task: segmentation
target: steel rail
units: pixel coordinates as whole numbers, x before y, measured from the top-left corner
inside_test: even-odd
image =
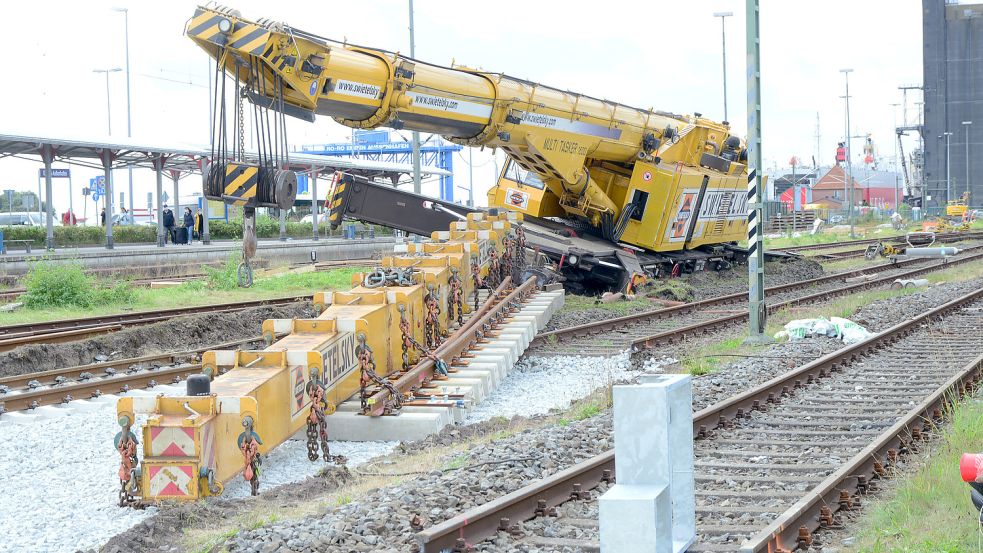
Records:
[[[75,330],[89,330],[101,328],[108,332],[114,326],[132,326],[163,321],[178,316],[191,314],[227,312],[264,306],[281,305],[313,299],[311,295],[301,295],[254,300],[168,309],[117,314],[9,325],[0,327],[0,348],[5,341],[20,338],[37,337],[36,343],[42,343],[46,335]]]
[[[900,244],[905,244],[905,235],[894,235],[877,238],[856,240],[851,240],[818,244],[784,247],[786,248],[775,248],[776,250],[794,252],[829,249],[854,245],[874,244],[880,242],[886,242],[893,241]],[[983,237],[983,233],[979,232],[960,232],[937,233],[936,236],[936,242],[949,241],[957,241],[967,239],[974,239]]]
[[[948,267],[983,259],[983,252],[970,256],[960,257],[923,267],[912,269],[901,273],[850,284],[834,290],[822,291],[777,303],[767,305],[768,314],[790,307],[852,293],[894,282],[895,280],[908,278],[942,270]],[[681,341],[696,334],[703,334],[721,327],[744,321],[748,317],[748,313],[742,310],[741,312],[661,332],[633,340],[631,344],[632,351],[638,351],[657,346]]]
[[[75,399],[91,398],[108,393],[125,392],[137,387],[148,387],[165,382],[176,383],[190,374],[200,372],[201,367],[200,363],[188,363],[173,367],[163,367],[136,372],[81,379],[66,383],[60,383],[44,389],[32,389],[16,393],[0,394],[0,413],[30,409],[42,406],[69,402]],[[193,357],[205,351],[239,346],[253,342],[264,342],[262,335],[249,338],[221,343],[197,350],[175,353],[145,356],[141,357],[27,374],[3,379],[0,383],[25,383],[29,380],[52,380],[56,377],[102,369],[128,366],[137,362],[169,358]]]
[[[25,392],[0,396],[0,413],[32,409],[46,405],[65,403],[78,399],[89,399],[109,393],[123,393],[137,387],[142,388],[151,387],[163,383],[176,383],[190,374],[200,373],[202,364],[196,363],[164,368],[85,381],[47,389],[33,390]]]
[[[231,348],[254,342],[263,342],[262,335],[250,338],[230,341],[190,350],[186,350],[141,356],[100,362],[10,376],[0,377],[0,385],[12,389],[25,388],[29,382],[36,381],[42,386],[46,385],[65,384],[59,377],[71,380],[87,380],[79,375],[86,373],[94,374],[101,372],[108,374],[106,370],[128,370],[130,366],[157,361],[161,361],[165,364],[175,363],[182,359],[186,359],[201,355],[205,351]]]
[[[572,494],[577,497],[614,473],[615,465],[614,450],[609,450],[574,466],[542,479],[420,532],[416,536],[422,553],[445,551],[456,546],[463,552],[470,545],[494,536],[497,531],[513,523],[531,518],[571,499]],[[694,439],[704,439],[711,430],[727,426],[757,410],[764,410],[767,405],[780,403],[782,399],[803,386],[817,382],[834,372],[844,363],[854,361],[879,348],[893,343],[914,331],[925,322],[983,297],[983,288],[969,293],[895,325],[862,341],[837,350],[755,387],[703,409],[693,415]],[[536,507],[530,515],[529,506],[535,500]]]
[[[446,360],[449,365],[481,341],[481,334],[484,328],[491,328],[495,322],[503,317],[515,308],[516,304],[536,289],[535,278],[531,277],[520,285],[514,288],[503,297],[511,281],[507,276],[497,289],[489,295],[483,306],[433,352],[438,359]],[[423,357],[416,365],[391,382],[395,388],[404,393],[420,386],[433,377],[436,363],[428,357]],[[390,397],[389,389],[382,387],[368,399],[369,410],[366,415],[379,416],[383,414],[385,407],[385,400]]]
[[[925,421],[940,422],[945,404],[951,404],[952,400],[976,389],[983,374],[983,354],[972,361],[863,449],[785,511],[770,525],[741,545],[740,553],[756,553],[762,551],[780,553],[811,545],[813,532],[836,524],[830,517],[841,510],[851,510],[855,502],[851,499],[869,491],[870,482],[882,476],[886,467],[892,465],[898,454],[925,436]]]
[[[542,345],[549,340],[562,340],[570,338],[578,338],[622,328],[629,324],[645,320],[659,320],[715,306],[746,300],[748,292],[739,292],[675,306],[643,311],[619,317],[577,325],[540,333],[533,341],[533,345]],[[893,262],[889,262],[863,268],[770,287],[766,288],[766,294],[774,294],[808,287],[848,278],[859,277],[881,270],[889,270],[904,266],[926,262],[930,259],[917,258]],[[983,250],[983,246],[975,246],[964,249],[964,252]]]

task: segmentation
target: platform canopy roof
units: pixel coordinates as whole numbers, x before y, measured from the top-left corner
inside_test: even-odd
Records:
[[[0,133],[0,159],[11,157],[26,159],[43,158],[49,151],[53,161],[102,169],[104,156],[109,156],[111,168],[121,168],[131,165],[153,169],[155,160],[163,156],[164,169],[191,173],[200,171],[202,161],[211,158],[211,151],[207,146],[176,143],[157,143],[131,138],[107,137],[86,137],[76,138]],[[401,174],[412,174],[412,165],[395,163],[290,152],[289,157],[291,168],[299,172],[333,173],[338,170],[347,171],[369,177],[387,177],[394,180]],[[425,176],[450,176],[451,172],[444,169],[423,166],[420,172]],[[255,162],[258,158],[257,153],[246,151],[246,160]]]

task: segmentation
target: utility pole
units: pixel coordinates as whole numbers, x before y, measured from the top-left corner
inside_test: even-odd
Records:
[[[420,194],[422,190],[421,177],[420,140],[420,136],[419,132],[414,130],[412,133],[412,153],[413,175],[413,189],[414,193]],[[410,44],[410,57],[415,59],[414,17],[413,0],[409,0],[409,22]]]
[[[816,129],[815,133],[816,145],[816,154],[813,165],[816,170],[821,163],[821,137],[820,118],[818,110],[816,116]]]
[[[897,109],[900,105],[900,103],[890,103],[893,109],[894,131],[896,135],[894,141],[894,162],[895,184],[895,199],[894,210],[899,211],[899,176],[898,165],[899,161],[898,156],[898,141],[900,138],[897,134]]]
[[[954,134],[951,132],[944,132],[942,138],[944,138],[946,143],[946,192],[947,190],[946,199],[946,205],[952,196],[951,185],[950,156],[950,137]]]
[[[127,105],[127,138],[132,137],[131,114],[130,74],[129,53],[128,28],[128,8],[121,8],[117,7],[112,10],[124,13],[125,37],[125,53],[126,75]],[[133,217],[134,204],[133,179],[133,168],[131,163],[127,165],[128,172],[129,208],[131,217]]]
[[[849,73],[853,71],[852,69],[840,69],[845,77],[845,95],[846,127],[845,136],[846,144],[847,182],[848,196],[846,199],[848,207],[848,215],[850,226],[850,233],[851,239],[855,237],[853,208],[854,196],[854,186],[852,168],[852,139],[850,131],[849,88]]]
[[[726,59],[726,45],[725,22],[726,17],[734,16],[732,12],[715,12],[713,17],[720,17],[722,25],[722,48],[723,70],[723,87],[724,109],[724,121],[729,121],[728,117],[727,102],[727,82]]]
[[[764,295],[764,258],[761,192],[761,174],[762,166],[761,133],[760,57],[759,46],[759,0],[746,0],[747,68],[747,77],[748,177],[747,191],[748,213],[749,324],[749,334],[747,341],[751,343],[760,343],[768,340],[764,333],[767,314],[767,308]]]
[[[970,126],[972,125],[972,121],[963,121],[962,124],[965,129],[965,190],[967,194],[967,206],[968,204],[968,196],[970,189],[970,182],[969,178],[970,168],[970,161],[969,154],[970,150],[969,145],[969,140]]]

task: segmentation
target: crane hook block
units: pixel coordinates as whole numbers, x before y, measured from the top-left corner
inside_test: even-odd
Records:
[[[297,177],[295,171],[237,162],[211,164],[205,179],[206,197],[234,205],[253,207],[270,207],[288,210],[295,202],[297,190]]]

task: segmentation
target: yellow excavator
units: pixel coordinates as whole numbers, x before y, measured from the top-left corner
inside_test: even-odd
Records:
[[[413,59],[398,53],[331,40],[276,21],[246,19],[234,9],[211,5],[198,8],[186,27],[186,34],[216,60],[220,79],[215,101],[216,150],[206,187],[207,197],[247,206],[283,206],[290,200],[296,179],[285,168],[286,147],[284,114],[312,122],[321,115],[356,129],[386,127],[435,133],[461,145],[500,148],[509,156],[496,185],[488,192],[488,206],[522,212],[528,247],[547,256],[571,288],[622,288],[642,275],[655,277],[709,268],[724,269],[747,255],[736,243],[747,235],[747,150],[744,142],[730,132],[730,124],[701,117],[637,108],[500,74],[456,65],[448,67]],[[341,177],[330,199],[334,226],[345,216],[427,234],[467,215],[472,209],[403,192],[390,185]],[[243,114],[247,102],[262,143],[259,164],[246,162],[242,152]]]

